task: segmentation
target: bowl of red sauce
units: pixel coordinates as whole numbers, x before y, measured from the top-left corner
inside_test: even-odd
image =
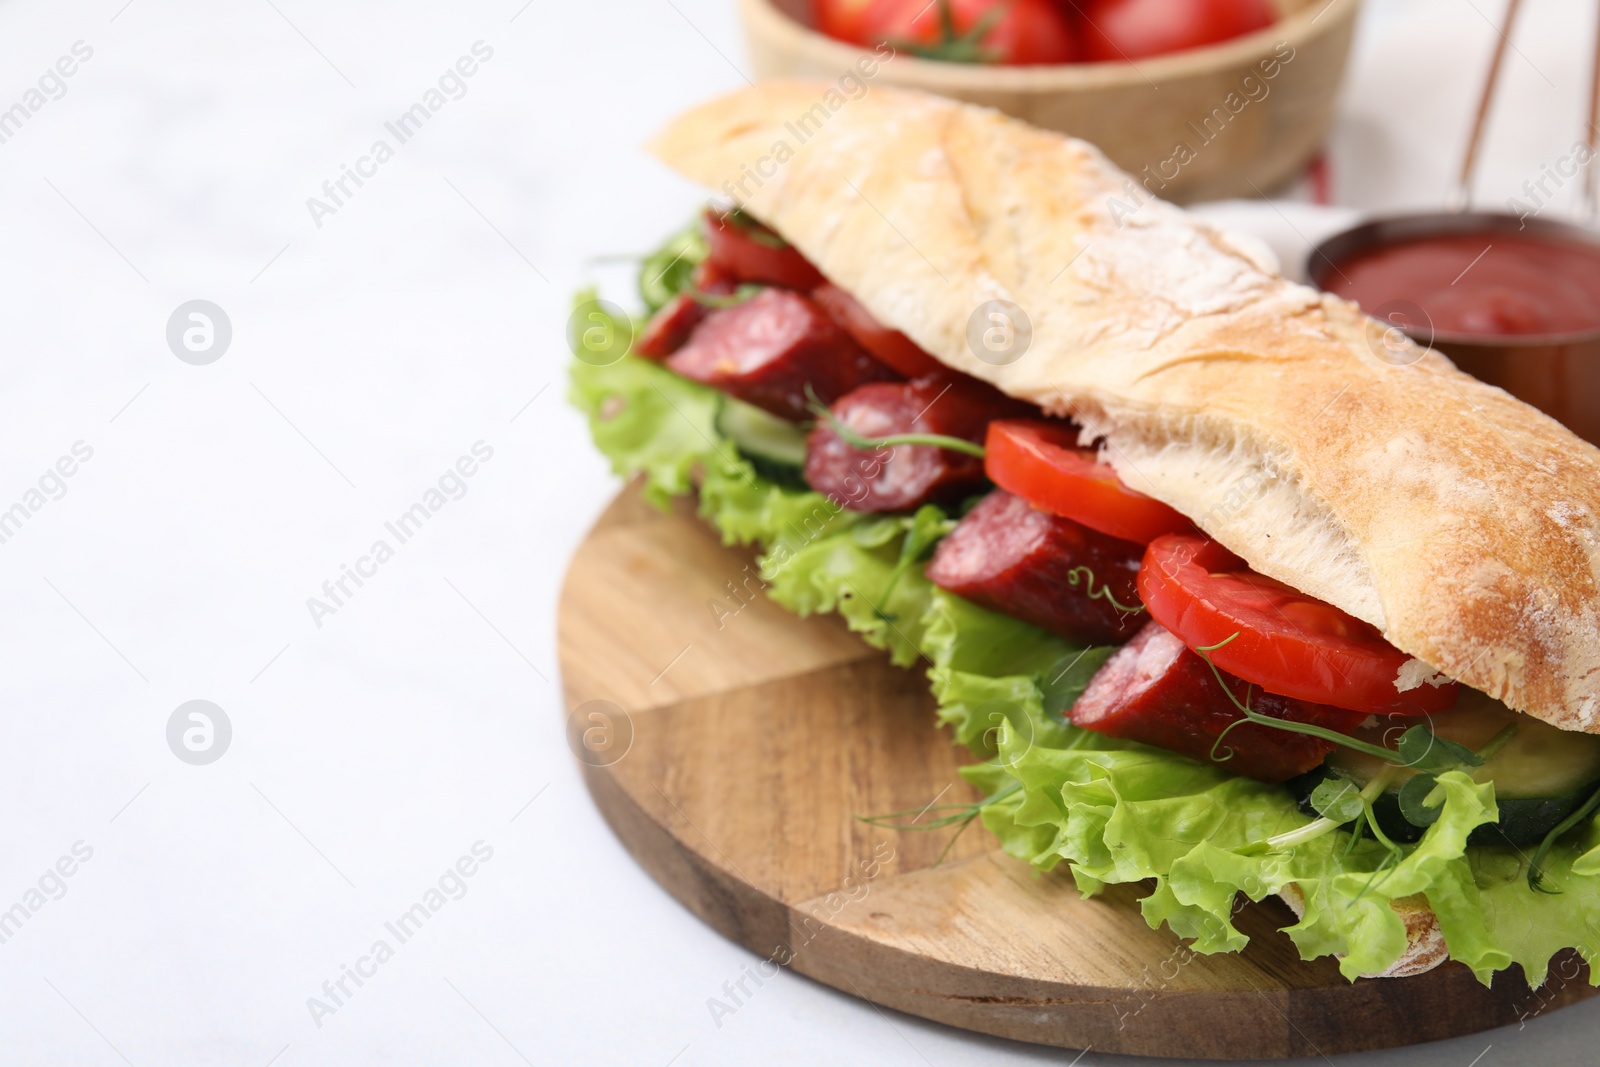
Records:
[[[1589,440],[1600,444],[1600,234],[1568,223],[1487,213],[1409,215],[1371,221],[1327,239],[1314,249],[1307,266],[1311,281],[1320,288],[1355,302],[1369,314],[1450,357],[1463,370],[1540,408]]]

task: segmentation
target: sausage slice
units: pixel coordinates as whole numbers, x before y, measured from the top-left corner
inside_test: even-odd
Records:
[[[925,575],[938,586],[983,606],[1033,624],[1076,643],[1111,644],[1128,640],[1149,621],[1140,606],[1134,582],[1144,553],[1143,546],[1100,533],[1074,521],[1038,509],[1011,493],[997,489],[967,515],[938,547]]]
[[[1100,669],[1068,714],[1074,725],[1114,737],[1139,741],[1208,762],[1215,746],[1221,767],[1268,783],[1280,783],[1319,766],[1336,745],[1321,739],[1249,723],[1231,731],[1218,747],[1223,731],[1244,717],[1225,692],[1209,664],[1158,623],[1152,622]],[[1252,710],[1274,718],[1319,725],[1348,734],[1367,718],[1360,713],[1269,694],[1225,673],[1221,677],[1238,700],[1247,700]]]
[[[724,391],[783,418],[798,421],[808,418],[806,390],[808,383],[822,402],[827,404],[867,382],[895,379],[898,375],[866,353],[808,297],[790,290],[766,289],[739,305],[711,312],[694,330],[687,343],[668,358],[667,366],[678,373]]]
[[[929,445],[898,445],[859,450],[843,440],[829,423],[820,421],[808,439],[805,475],[809,485],[857,511],[876,512],[908,510],[926,503],[952,503],[982,490],[987,485],[981,458]],[[942,435],[981,443],[989,422],[1026,406],[1008,399],[984,384],[976,388],[947,376],[931,376],[907,382],[869,384],[854,390],[832,405],[833,416],[855,434],[871,438],[913,433]]]

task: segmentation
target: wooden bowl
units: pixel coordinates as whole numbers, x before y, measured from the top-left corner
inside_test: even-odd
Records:
[[[1276,0],[1284,16],[1274,27],[1223,44],[1134,62],[1011,67],[969,65],[925,60],[901,54],[879,64],[868,84],[914,88],[997,108],[1040,127],[1061,131],[1094,143],[1161,198],[1181,202],[1254,195],[1271,190],[1295,176],[1318,150],[1331,123],[1361,0]],[[809,26],[810,0],[739,0],[753,69],[760,78],[840,78],[873,53],[823,36]]]

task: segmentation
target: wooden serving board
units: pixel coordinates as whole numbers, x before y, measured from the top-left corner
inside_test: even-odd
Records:
[[[1456,963],[1408,979],[1345,981],[1330,958],[1305,963],[1280,929],[1294,919],[1276,900],[1244,908],[1236,924],[1253,939],[1242,955],[1194,956],[1168,930],[1150,930],[1137,909],[1141,887],[1122,886],[1085,901],[1065,872],[1043,877],[999,851],[992,836],[974,824],[938,864],[949,832],[886,831],[854,817],[979,799],[956,771],[969,758],[936,723],[923,672],[895,668],[832,617],[799,619],[760,594],[751,552],[726,548],[686,503],[669,515],[650,509],[630,486],[606,510],[571,563],[560,603],[559,645],[571,740],[597,805],[625,846],[663,887],[709,925],[763,957],[878,1004],[967,1029],[1049,1045],[1133,1054],[1230,1059],[1310,1056],[1405,1045],[1485,1030],[1577,1001],[1591,992],[1585,981],[1556,982],[1535,993],[1513,971],[1486,989]]]

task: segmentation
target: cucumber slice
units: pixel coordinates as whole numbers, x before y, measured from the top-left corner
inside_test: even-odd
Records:
[[[1600,736],[1563,731],[1534,718],[1513,711],[1484,694],[1464,688],[1457,707],[1433,719],[1431,727],[1435,735],[1479,751],[1511,724],[1516,730],[1481,766],[1470,770],[1475,782],[1494,781],[1499,822],[1477,828],[1468,840],[1473,845],[1536,845],[1600,786]],[[1328,777],[1344,778],[1364,787],[1385,765],[1373,756],[1338,748],[1323,766],[1288,783],[1306,814],[1316,815],[1309,802],[1312,790]],[[1416,772],[1401,767],[1388,789],[1372,805],[1379,825],[1394,841],[1407,843],[1419,840],[1424,830],[1405,819],[1399,807],[1398,792]]]
[[[1497,798],[1498,822],[1476,827],[1466,840],[1472,846],[1509,845],[1524,847],[1537,845],[1600,786],[1598,779],[1577,791],[1562,797],[1530,798]],[[1400,809],[1397,791],[1389,790],[1373,801],[1373,813],[1378,825],[1389,838],[1398,843],[1407,844],[1419,841],[1426,829],[1407,820]],[[1315,818],[1317,813],[1309,801],[1312,793],[1325,779],[1342,777],[1325,766],[1291,780],[1288,785],[1298,800],[1300,811]]]
[[[719,432],[734,442],[741,452],[753,461],[799,470],[803,468],[806,460],[806,433],[798,425],[779,418],[755,406],[725,396],[716,418],[716,427]]]

